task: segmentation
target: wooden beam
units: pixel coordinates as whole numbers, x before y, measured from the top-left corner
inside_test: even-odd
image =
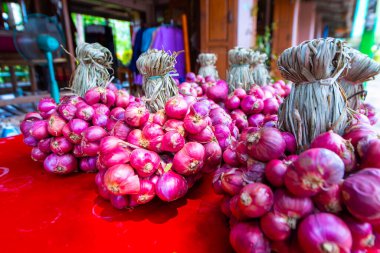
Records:
[[[62,0],[62,4],[63,18],[64,22],[67,47],[68,52],[72,55],[75,55],[74,49],[74,45],[73,40],[71,29],[70,14],[68,8],[68,0]],[[69,60],[69,65],[72,73],[75,69],[75,63],[74,58],[69,55],[67,55],[67,56]]]
[[[189,40],[188,35],[188,31],[187,16],[186,14],[182,14],[182,27],[183,35],[185,59],[185,67],[186,73],[187,73],[191,71],[190,54]]]
[[[17,79],[14,68],[13,66],[8,66],[9,68],[9,70],[11,77],[12,88],[13,94],[16,94],[17,90]]]

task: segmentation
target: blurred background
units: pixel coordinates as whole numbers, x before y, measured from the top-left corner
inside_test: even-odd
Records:
[[[269,56],[267,63],[273,77],[279,77],[276,67],[276,59],[284,49],[296,45],[305,40],[324,37],[333,37],[345,39],[349,45],[380,61],[380,0],[210,0],[29,0],[0,0],[0,121],[9,124],[17,124],[26,112],[35,110],[36,103],[41,97],[48,96],[53,75],[58,84],[61,94],[67,91],[71,74],[75,68],[75,47],[82,42],[99,42],[111,51],[114,59],[113,72],[115,77],[113,81],[119,88],[123,87],[136,94],[141,93],[142,79],[136,67],[136,61],[139,55],[151,48],[163,49],[173,51],[185,51],[178,57],[176,67],[181,80],[187,71],[197,72],[198,66],[196,59],[200,52],[209,52],[216,53],[218,57],[217,66],[221,78],[225,79],[228,66],[227,55],[229,49],[236,46],[249,47],[265,52]],[[379,93],[380,81],[376,80],[367,83],[368,94],[367,99],[379,109],[380,104],[377,97]],[[42,35],[48,35],[55,38],[61,46],[53,50],[44,48],[38,38]]]

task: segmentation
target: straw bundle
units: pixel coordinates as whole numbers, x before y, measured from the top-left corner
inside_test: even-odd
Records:
[[[294,86],[290,94],[281,106],[279,113],[279,124],[281,128],[294,134],[296,138],[299,152],[307,148],[313,139],[321,133],[325,132],[331,129],[339,134],[342,134],[347,124],[348,115],[345,96],[339,85],[336,81],[349,64],[350,58],[348,54],[348,49],[341,40],[330,38],[325,39],[317,39],[304,42],[297,46],[285,50],[280,56],[278,63],[278,67],[281,73],[284,78],[293,82]]]
[[[217,58],[218,57],[214,54],[210,53],[202,53],[198,55],[197,61],[200,65],[200,68],[198,72],[198,75],[200,75],[204,77],[208,76],[212,77],[216,80],[220,79],[219,78],[218,72],[215,66]]]
[[[253,82],[258,85],[261,86],[267,85],[269,83],[270,79],[269,73],[265,65],[265,61],[267,60],[267,55],[265,54],[255,53],[251,65],[251,70]]]
[[[70,81],[71,85],[71,89],[80,96],[82,96],[90,89],[96,87],[106,87],[111,80],[110,75],[108,70],[112,69],[112,62],[113,60],[111,52],[109,50],[98,43],[88,44],[90,43],[83,43],[78,45],[76,49],[76,60],[78,64],[74,72]]]
[[[250,65],[256,53],[250,49],[236,47],[233,49],[229,50],[228,54],[229,64],[230,65],[228,73],[228,80],[227,80],[229,87],[229,92],[233,91],[237,88],[242,88],[247,91],[248,91],[253,83],[252,75],[250,69]]]
[[[359,107],[363,98],[364,91],[362,83],[371,79],[380,72],[380,64],[379,64],[367,56],[352,48],[350,52],[351,60],[351,67],[343,78],[341,78],[340,83],[344,90],[346,94],[348,102],[348,106],[353,110],[357,110]]]
[[[144,53],[138,58],[137,63],[137,67],[140,73],[143,75],[144,79],[142,88],[145,94],[146,100],[146,104],[151,112],[155,112],[159,110],[164,108],[167,100],[172,97],[178,95],[178,89],[175,81],[170,74],[170,72],[174,72],[176,71],[174,67],[176,63],[177,52],[175,52],[170,55],[163,50],[151,49]]]

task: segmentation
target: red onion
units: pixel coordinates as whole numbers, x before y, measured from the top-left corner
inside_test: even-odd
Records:
[[[97,156],[100,149],[100,144],[99,146],[98,142],[90,142],[82,141],[81,144],[80,144],[83,155],[84,156]]]
[[[176,120],[172,119],[170,119],[166,121],[163,126],[163,129],[168,132],[171,131],[176,131],[182,135],[183,137],[185,134],[185,130],[183,121]]]
[[[130,156],[130,162],[131,166],[135,169],[138,175],[142,177],[147,177],[151,175],[156,172],[160,164],[160,158],[157,153],[148,150],[142,149],[137,149],[133,150]]]
[[[228,217],[231,217],[232,214],[230,208],[230,203],[231,197],[227,196],[224,196],[222,200],[221,201],[221,210],[224,215]]]
[[[129,104],[125,111],[125,122],[129,125],[133,127],[141,127],[148,121],[149,117],[149,112],[145,106],[140,104],[138,104],[132,103],[134,104]]]
[[[242,88],[236,88],[233,92],[233,94],[237,96],[239,99],[243,99],[247,94],[245,90]]]
[[[342,206],[341,189],[340,185],[336,184],[327,189],[320,192],[315,196],[314,195],[313,200],[319,210],[325,212],[337,213],[341,211],[342,211]]]
[[[292,154],[296,153],[297,145],[296,140],[293,134],[288,132],[281,132],[281,134],[286,144],[285,151],[286,152],[290,154]]]
[[[356,218],[362,221],[368,222],[372,223],[380,221],[380,198],[378,197],[380,193],[380,169],[367,168],[356,173],[350,176],[344,180],[342,188],[342,193],[343,201],[350,213]]]
[[[100,153],[99,159],[101,163],[102,164],[107,167],[111,167],[118,164],[122,164],[130,162],[131,150],[127,148],[124,148],[120,146],[116,146],[118,147],[115,147],[110,151],[106,153]],[[104,146],[104,142],[103,145],[101,142],[101,147]]]
[[[232,119],[229,114],[228,114],[221,108],[220,107],[210,110],[210,114],[209,115],[211,119],[212,123],[212,125],[223,124],[228,126],[229,125],[232,123]]]
[[[117,137],[122,140],[127,140],[127,138],[131,130],[123,121],[117,121],[113,127],[109,132],[109,134]]]
[[[30,135],[30,130],[34,124],[34,122],[39,121],[39,119],[35,118],[30,118],[28,119],[24,119],[20,124],[20,129],[23,135],[25,136]]]
[[[265,115],[264,120],[265,124],[267,122],[274,121],[278,121],[278,115],[276,114],[267,114],[269,115]]]
[[[195,94],[191,95],[184,96],[184,99],[189,106],[195,103],[197,99],[196,98],[196,90],[192,89],[191,88],[192,92],[193,93]]]
[[[205,155],[205,151],[204,147],[200,144],[195,142],[189,142],[184,145],[184,146],[180,151],[176,153],[173,159],[173,169],[177,172],[183,175],[187,175],[196,174],[202,168],[204,161]]]
[[[288,217],[288,221],[293,223],[292,227],[294,227],[297,220],[302,218],[310,214],[313,210],[313,203],[311,199],[306,197],[297,197],[293,195],[287,191],[282,189],[277,189],[274,195],[274,211],[285,215]]]
[[[224,164],[215,171],[212,182],[213,186],[213,188],[216,194],[224,194],[224,191],[222,187],[221,176],[225,173],[232,169],[227,165]]]
[[[216,83],[213,83],[206,91],[206,93],[207,97],[216,102],[221,102],[225,100],[228,96],[228,87],[227,83],[223,80],[219,79]]]
[[[104,185],[99,186],[98,187],[97,186],[98,190],[99,195],[105,199],[109,200],[111,196],[116,196],[112,194],[111,194]]]
[[[45,97],[40,100],[38,104],[38,111],[42,112],[43,113],[48,113],[48,114],[56,109],[57,105],[53,99],[49,97]]]
[[[261,182],[263,181],[265,170],[266,164],[255,160],[253,159],[248,159],[247,164],[247,168],[243,169],[243,178],[246,183]]]
[[[185,144],[185,140],[183,136],[176,131],[168,131],[163,137],[161,144],[161,149],[162,151],[171,152],[175,153],[181,150]]]
[[[32,120],[41,120],[43,119],[40,113],[36,112],[29,112],[25,115],[24,120],[25,121],[30,120],[34,121]]]
[[[87,157],[80,159],[80,161],[79,166],[82,171],[87,172],[96,172],[97,170],[96,164],[97,158],[98,157]]]
[[[374,138],[369,141],[364,153],[362,154],[361,161],[362,159],[361,167],[364,168],[380,168],[380,139],[378,138]]]
[[[107,126],[107,123],[109,119],[107,115],[99,114],[95,114],[92,119],[92,123],[94,126],[98,126],[104,128]]]
[[[260,222],[260,226],[264,234],[270,239],[275,241],[284,240],[288,238],[290,236],[292,227],[290,225],[287,220],[286,216],[279,213],[274,212],[270,212],[261,217]]]
[[[225,101],[225,105],[227,109],[231,110],[238,109],[240,105],[240,101],[239,97],[231,93]]]
[[[275,159],[273,160],[272,160],[266,165],[265,170],[265,176],[269,183],[276,187],[280,187],[284,185],[284,178],[289,165],[291,164],[287,162]]]
[[[298,232],[298,238],[302,249],[306,252],[314,253],[321,252],[329,253],[342,252],[351,252],[352,242],[352,237],[349,229],[345,223],[341,219],[336,216],[332,214],[326,213],[317,213],[309,216],[302,221],[299,227]]]
[[[125,109],[121,107],[115,107],[115,108],[111,110],[110,114],[111,118],[115,120],[119,120],[123,121],[125,118]]]
[[[105,91],[102,95],[101,98],[101,102],[106,105],[108,106],[106,107],[111,107],[115,104],[116,96],[114,92],[110,89],[105,89]]]
[[[351,118],[350,126],[358,125],[360,124],[369,125],[371,124],[370,121],[366,115],[360,113],[356,113],[352,115],[352,120]]]
[[[75,157],[71,154],[58,155],[53,153],[52,153],[45,159],[44,164],[44,168],[46,171],[58,174],[67,174],[74,171],[78,169],[78,163]]]
[[[130,102],[130,96],[127,91],[123,90],[119,90],[116,92],[115,105],[117,107],[127,108]]]
[[[240,139],[241,140],[247,142],[247,140],[248,136],[249,136],[256,133],[260,130],[260,128],[254,127],[249,127],[245,129],[241,132]]]
[[[231,139],[231,133],[229,127],[225,125],[221,124],[216,124],[218,125],[214,125],[214,134],[221,148],[224,150],[230,145],[231,145],[232,140]]]
[[[100,102],[102,94],[105,93],[105,89],[101,87],[96,87],[87,91],[84,97],[85,100],[87,104],[92,105]]]
[[[55,136],[61,136],[63,127],[66,125],[66,121],[58,115],[54,114],[49,117],[48,122],[47,129],[50,135]]]
[[[238,139],[240,134],[240,133],[238,128],[235,124],[232,129],[231,134],[233,138]]]
[[[45,153],[38,148],[40,147],[33,147],[31,151],[31,158],[35,161],[43,162],[48,155],[50,153]]]
[[[358,154],[361,159],[365,156],[366,153],[370,143],[375,139],[380,139],[380,137],[378,136],[369,135],[368,137],[365,137],[360,140],[357,144],[357,146],[356,150]]]
[[[241,169],[236,168],[232,168],[222,173],[221,173],[220,177],[221,183],[221,187],[223,191],[231,195],[232,196],[238,194],[245,185],[246,184],[243,178],[243,173]]]
[[[165,105],[165,112],[168,117],[174,119],[182,120],[185,116],[188,110],[188,105],[184,98],[179,96],[175,96],[177,97],[173,97],[168,100]]]
[[[319,148],[312,148],[300,154],[298,158],[294,163],[294,167],[289,167],[285,175],[285,184],[288,190],[297,196],[311,196],[315,195],[323,189],[326,189],[335,184],[340,183],[344,175],[344,163],[335,153],[327,149]]]
[[[264,236],[256,222],[239,222],[232,227],[230,234],[230,242],[234,250],[238,253],[270,253],[270,246],[268,240]]]
[[[77,106],[76,117],[83,120],[88,121],[92,120],[93,117],[95,113],[95,111],[92,106],[89,105],[84,103],[80,105],[79,104],[78,102]]]
[[[186,115],[184,119],[184,127],[187,132],[191,134],[197,134],[201,132],[207,125],[207,121],[202,117],[197,114],[191,113],[190,113]]]
[[[113,166],[108,169],[104,175],[104,183],[108,190],[112,193],[116,195],[137,194],[140,190],[140,182],[139,177],[135,174],[133,169],[130,165],[126,164],[119,164]]]
[[[38,142],[38,148],[43,152],[48,154],[51,153],[50,145],[51,139],[52,138],[49,138],[41,140]]]
[[[161,126],[163,126],[167,118],[165,112],[166,111],[162,109],[160,110],[159,110],[154,114],[153,119],[153,123],[157,124]]]
[[[321,134],[314,139],[311,144],[311,148],[325,148],[330,150],[337,154],[343,161],[347,172],[353,170],[356,164],[356,160],[353,146],[351,145],[350,141],[347,141],[337,134],[331,130]]]
[[[68,140],[64,137],[53,137],[50,143],[50,147],[51,151],[55,153],[55,154],[62,155],[70,152],[73,148],[73,144]]]
[[[372,225],[369,223],[365,222],[361,222],[348,216],[345,216],[343,220],[350,230],[352,237],[353,243],[353,247],[351,248],[358,250],[363,250],[367,248],[373,247],[375,243],[375,237],[373,233]]]
[[[142,131],[139,129],[133,129],[129,134],[127,138],[127,142],[128,142],[136,146],[144,148],[148,148],[149,144],[149,141],[142,135]]]
[[[100,153],[109,153],[113,150],[118,147],[122,147],[123,145],[123,140],[122,142],[119,138],[112,136],[107,136],[103,138],[102,137],[100,144]]]
[[[201,132],[197,134],[191,135],[188,136],[188,139],[192,141],[197,142],[204,144],[213,141],[217,140],[216,139],[212,129],[210,126],[206,126]]]
[[[129,204],[128,196],[124,195],[114,195],[110,194],[109,198],[112,206],[117,209],[121,210],[126,208],[130,205]]]
[[[242,188],[239,194],[239,201],[238,205],[243,214],[251,218],[255,218],[260,217],[266,213],[272,208],[273,202],[273,193],[271,189],[267,185],[260,183],[254,183],[246,185]]]
[[[188,187],[189,189],[193,187],[202,177],[202,174],[200,173],[196,173],[198,174],[188,175],[190,176],[185,176],[186,182],[187,180]]]
[[[352,145],[356,148],[356,147],[358,143],[362,138],[370,136],[370,135],[375,136],[377,135],[376,131],[371,126],[365,125],[355,125],[348,128],[346,128],[345,133],[343,136],[344,139],[349,140],[350,140]]]
[[[248,95],[253,95],[257,98],[259,99],[263,99],[264,97],[264,92],[260,86],[256,85],[252,86],[248,92]]]
[[[239,141],[236,147],[236,153],[237,159],[241,165],[246,165],[249,158],[247,151],[247,148],[244,141]]]
[[[249,126],[254,127],[259,127],[263,126],[264,122],[264,115],[262,114],[253,114],[248,117],[248,122]]]
[[[58,107],[58,111],[61,117],[68,121],[74,118],[76,114],[77,108],[75,104],[71,102],[62,102]]]
[[[264,100],[263,105],[263,111],[262,109],[263,114],[277,114],[279,108],[279,104],[277,100],[274,98],[268,98]]]
[[[197,115],[201,117],[205,117],[209,116],[210,110],[211,105],[209,100],[208,100],[202,99],[204,100],[200,100],[190,106],[190,112]]]
[[[159,198],[164,201],[169,202],[174,201],[182,197],[186,194],[188,190],[188,186],[186,181],[184,177],[170,170],[163,173],[158,180],[155,186],[156,193]]]
[[[85,129],[82,134],[84,139],[89,142],[92,142],[99,141],[106,136],[107,136],[107,132],[102,128],[98,126],[92,126]]]
[[[45,120],[41,120],[39,121],[35,121],[34,123],[31,127],[29,132],[31,136],[37,139],[38,140],[44,139],[48,137],[49,137],[48,126],[47,122]]]
[[[261,128],[260,130],[247,136],[247,144],[248,154],[257,160],[265,162],[274,159],[278,159],[283,155],[285,150],[286,144],[282,136],[280,131],[274,128]]]
[[[236,125],[239,129],[241,131],[249,126],[248,125],[247,117],[243,111],[239,109],[235,109],[237,110],[232,111],[230,115],[231,115],[232,120],[234,120],[236,124]]]
[[[257,99],[254,95],[246,95],[242,100],[240,105],[242,109],[247,115],[260,113],[263,109],[264,107],[264,103],[261,99]]]
[[[80,119],[73,119],[67,123],[63,128],[62,130],[64,137],[74,144],[78,144],[81,142],[82,138],[82,133],[87,129],[89,125],[88,122],[85,121]]]
[[[231,217],[230,222],[234,222],[235,219],[235,222],[243,220],[247,220],[248,218],[241,210],[239,207],[239,203],[240,199],[239,195],[236,195],[232,197],[229,204],[230,204],[229,209],[230,207]],[[235,225],[231,225],[232,228]]]
[[[227,164],[231,166],[239,166],[239,162],[237,158],[236,147],[236,143],[232,144],[223,152],[223,161]]]
[[[80,158],[80,157],[84,157],[83,150],[82,146],[79,144],[75,145],[74,145],[72,153],[75,157]]]
[[[219,165],[222,159],[222,150],[218,143],[214,141],[213,141],[204,145],[205,152],[205,156],[204,163],[208,165]]]
[[[186,75],[186,82],[194,82],[196,81],[196,77],[195,73],[191,72],[188,72]]]
[[[286,157],[285,160],[289,162],[293,163],[298,159],[298,155],[290,155]]]
[[[137,203],[138,204],[145,204],[151,201],[155,196],[156,195],[155,190],[155,184],[153,184],[150,180],[144,179],[140,181],[140,190],[138,194],[129,195],[132,201]]]

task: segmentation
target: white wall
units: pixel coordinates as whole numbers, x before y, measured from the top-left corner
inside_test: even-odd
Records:
[[[252,11],[254,7],[254,4],[256,4],[256,0],[239,0],[238,3],[238,21],[237,23],[238,27],[237,42],[237,46],[244,47],[249,48],[247,47],[252,47],[255,45],[256,33],[256,17],[252,17]]]

